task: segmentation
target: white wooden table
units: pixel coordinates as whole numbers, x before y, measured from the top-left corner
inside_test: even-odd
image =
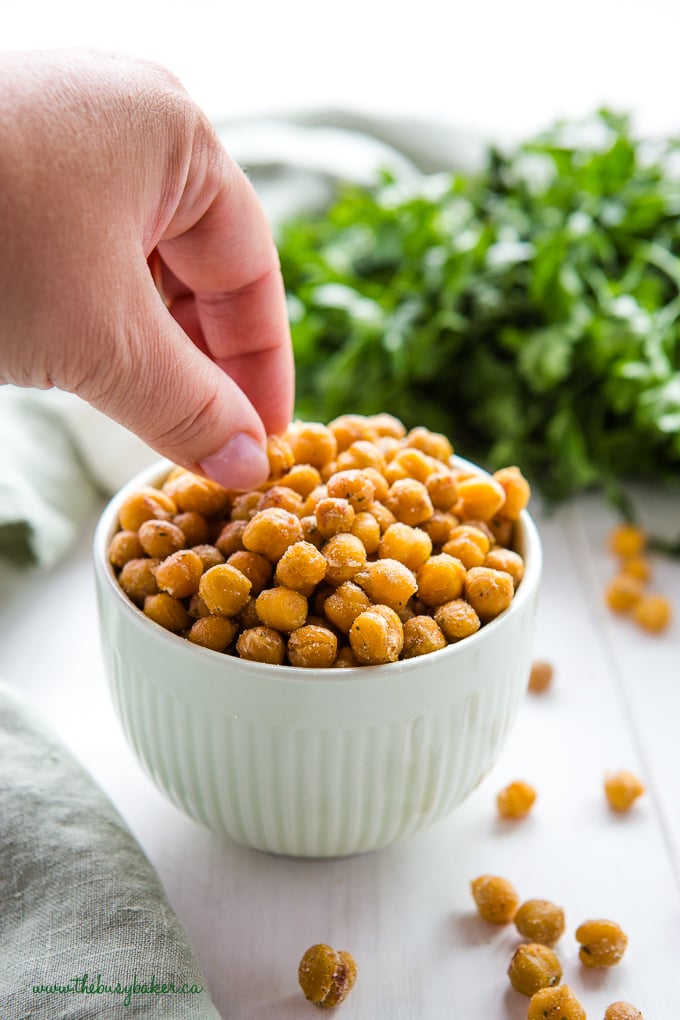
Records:
[[[476,917],[469,890],[469,880],[486,871],[512,879],[522,898],[548,897],[565,907],[568,929],[557,947],[567,981],[582,999],[591,1020],[601,1018],[608,1002],[626,998],[643,1010],[646,1020],[673,1020],[678,1016],[676,976],[680,936],[680,562],[656,560],[654,586],[675,600],[676,620],[664,636],[648,636],[604,608],[602,591],[615,566],[605,544],[614,517],[597,497],[585,497],[550,518],[539,517],[545,552],[545,571],[534,654],[555,665],[554,687],[545,695],[528,695],[509,741],[491,776],[451,818],[393,848],[356,858],[328,861],[287,860],[252,852],[210,834],[185,817],[157,792],[127,748],[110,704],[100,655],[90,551],[94,519],[75,553],[48,575],[0,566],[0,675],[30,696],[116,804],[161,877],[170,900],[189,933],[215,1003],[225,1020],[300,1020],[318,1015],[297,989],[297,964],[306,947],[321,940],[354,953],[359,974],[355,989],[340,1010],[343,1020],[524,1020],[528,1001],[511,989],[505,971],[518,938],[512,927],[496,929]],[[589,916],[618,920],[630,937],[623,963],[609,971],[585,972],[578,961],[574,928]],[[605,770],[627,767],[643,779],[648,790],[628,816],[615,816],[606,806],[601,786]],[[495,792],[517,777],[534,783],[539,795],[531,817],[519,823],[503,823],[496,817]],[[670,535],[680,527],[680,498],[650,492],[644,498],[645,523]]]

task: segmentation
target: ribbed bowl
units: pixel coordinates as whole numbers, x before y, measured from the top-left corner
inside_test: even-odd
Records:
[[[525,558],[525,574],[510,609],[472,636],[430,655],[382,666],[318,670],[260,664],[203,649],[159,627],[131,604],[118,585],[105,553],[117,525],[118,507],[129,492],[161,480],[168,467],[164,463],[142,473],[114,497],[102,515],[95,538],[94,559],[104,660],[115,708],[131,747],[154,782],[175,804],[198,822],[247,846],[272,853],[304,857],[334,857],[382,848],[445,817],[476,787],[496,761],[526,688],[531,661],[533,629],[541,566],[541,541],[526,511],[519,522],[518,546]]]

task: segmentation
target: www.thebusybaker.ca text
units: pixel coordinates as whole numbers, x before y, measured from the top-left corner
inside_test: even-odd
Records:
[[[139,982],[135,974],[131,983],[117,981],[110,983],[102,981],[102,975],[98,973],[96,982],[86,972],[81,976],[71,978],[65,983],[39,984],[33,985],[33,995],[50,994],[114,994],[124,996],[123,1002],[125,1006],[130,1006],[133,995],[201,994],[204,990],[202,986],[185,982],[181,984],[158,982],[153,974],[149,982]]]

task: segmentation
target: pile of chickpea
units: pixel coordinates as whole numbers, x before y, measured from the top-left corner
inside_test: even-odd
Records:
[[[509,607],[525,570],[521,555],[513,549],[515,523],[530,497],[529,485],[517,467],[503,468],[491,476],[455,465],[449,439],[419,426],[408,431],[400,421],[387,413],[372,416],[344,415],[327,424],[294,421],[284,435],[268,438],[269,479],[260,489],[243,493],[228,491],[213,481],[180,468],[172,469],[159,488],[147,487],[129,496],[119,508],[119,529],[110,542],[109,558],[124,592],[147,616],[165,628],[207,648],[266,663],[319,668],[382,664],[429,653],[469,636]]]

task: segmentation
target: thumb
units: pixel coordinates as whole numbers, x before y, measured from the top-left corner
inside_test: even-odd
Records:
[[[230,377],[192,342],[170,314],[146,271],[142,297],[135,304],[136,312],[130,312],[125,343],[112,342],[109,361],[104,365],[100,359],[90,375],[90,385],[77,391],[97,408],[133,432],[160,454],[187,468],[204,473],[228,488],[242,490],[259,487],[269,474],[265,427],[250,400]]]

